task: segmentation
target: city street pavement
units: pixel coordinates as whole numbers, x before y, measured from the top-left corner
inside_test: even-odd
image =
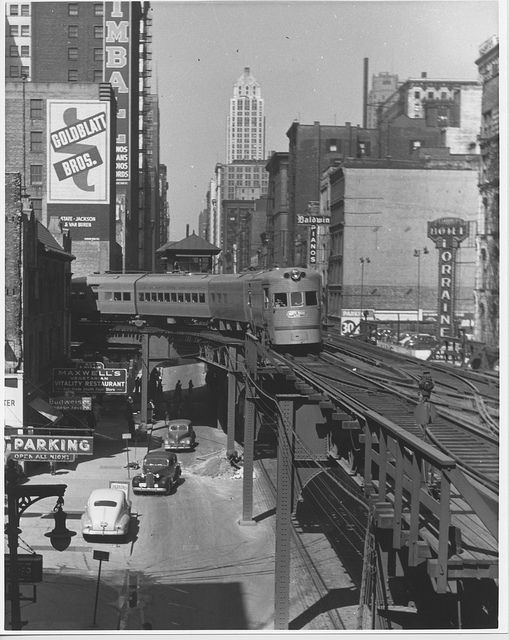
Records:
[[[48,465],[29,479],[29,484],[67,484],[64,508],[67,514],[67,528],[76,532],[68,549],[62,552],[54,550],[44,535],[54,527],[52,512],[56,498],[47,498],[31,505],[21,517],[20,554],[32,550],[43,555],[43,582],[37,585],[37,602],[22,601],[22,617],[25,632],[40,630],[139,630],[145,628],[176,630],[220,628],[272,628],[273,588],[273,534],[267,523],[251,527],[239,526],[242,509],[242,481],[231,478],[233,471],[225,459],[226,434],[214,427],[197,425],[198,446],[196,453],[178,453],[183,469],[183,484],[170,496],[131,496],[135,520],[129,543],[86,542],[81,535],[80,517],[92,489],[108,486],[110,480],[125,481],[137,471],[126,469],[127,456],[121,436],[128,430],[122,403],[114,399],[105,404],[97,426],[93,457],[81,457],[78,464],[58,465],[56,475],[50,475]],[[92,557],[94,548],[110,552],[109,561],[102,563],[96,621],[93,625],[99,562]],[[147,441],[129,448],[130,461],[142,461]],[[157,446],[164,425],[161,420],[154,425],[152,445]],[[32,586],[21,586],[23,597],[32,596]],[[9,628],[9,611],[7,602],[4,627]]]
[[[55,476],[50,474],[48,465],[41,465],[28,482],[35,484],[66,484],[64,511],[68,514],[67,528],[76,532],[68,549],[62,552],[54,550],[45,536],[54,526],[52,511],[56,498],[48,498],[32,504],[21,517],[20,553],[34,551],[43,555],[43,582],[37,585],[37,602],[22,601],[22,620],[26,621],[23,631],[164,630],[174,632],[194,630],[273,630],[274,600],[274,523],[273,499],[257,470],[253,490],[253,515],[257,525],[245,526],[239,524],[242,517],[242,480],[226,459],[226,433],[204,423],[206,414],[205,388],[197,392],[195,407],[197,446],[194,452],[177,452],[183,473],[181,485],[169,496],[131,496],[133,518],[129,539],[125,543],[86,541],[82,538],[80,519],[88,496],[93,489],[108,486],[110,481],[126,481],[139,471],[127,467],[127,452],[121,435],[128,431],[124,402],[111,397],[103,403],[94,441],[94,456],[80,457],[78,464],[58,465]],[[290,628],[311,630],[330,629],[330,623],[300,559],[292,550]],[[355,594],[350,581],[322,536],[308,535],[316,566],[329,573],[331,590],[342,587],[345,628],[355,628]],[[147,438],[129,446],[129,461],[141,463],[147,448]],[[161,446],[165,421],[158,420],[152,428],[151,449]],[[102,563],[96,611],[95,606],[99,562],[93,559],[93,550],[109,551],[109,560]],[[24,597],[32,596],[32,586],[21,586]],[[9,609],[6,603],[5,628],[9,629]]]

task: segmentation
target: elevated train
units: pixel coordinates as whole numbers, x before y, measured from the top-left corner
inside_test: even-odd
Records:
[[[137,273],[125,274],[105,273],[73,278],[71,304],[73,319],[83,321],[97,321],[103,318],[125,321],[127,317],[139,316],[159,326],[194,323],[205,324],[224,332],[250,331],[272,346],[279,347],[300,346],[321,347],[321,275],[314,270],[293,267],[243,272],[239,274]]]

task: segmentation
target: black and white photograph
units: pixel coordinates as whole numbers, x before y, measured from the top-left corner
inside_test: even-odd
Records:
[[[423,638],[508,633],[507,370],[507,4],[505,0],[284,0],[2,1],[5,64],[2,101],[4,214],[1,218],[4,346],[3,425],[4,541],[2,636],[23,638],[195,637],[342,638],[397,636]]]

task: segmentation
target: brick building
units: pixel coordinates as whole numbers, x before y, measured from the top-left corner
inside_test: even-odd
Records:
[[[109,84],[79,83],[28,82],[18,81],[5,84],[5,115],[9,125],[5,132],[6,172],[21,172],[23,189],[30,198],[35,216],[61,243],[63,231],[71,233],[76,260],[74,270],[77,275],[95,271],[120,268],[120,247],[115,240],[115,101]],[[61,154],[52,141],[52,134],[67,127],[64,118],[75,117],[77,123],[85,112],[92,114],[101,114],[101,132],[86,139],[82,145],[76,144],[77,151],[82,150],[85,143],[94,146],[99,154],[98,165],[94,171],[78,171],[87,183],[77,185],[75,175],[55,175],[52,167],[64,165],[60,159],[69,157],[67,153]],[[64,104],[66,109],[61,115],[58,111]],[[72,144],[60,146],[71,149]],[[52,183],[56,190],[53,194]]]
[[[266,225],[267,243],[267,257],[266,262],[267,266],[277,265],[281,267],[291,266],[288,257],[288,170],[289,154],[285,152],[274,152],[266,165],[269,176],[267,207],[267,221]]]
[[[21,427],[27,422],[23,418],[37,398],[40,407],[44,397],[51,391],[52,369],[67,363],[70,356],[70,295],[71,261],[75,258],[70,252],[70,240],[65,236],[63,248],[34,215],[28,199],[22,197],[21,174],[7,173],[5,181],[5,231],[7,240],[5,248],[5,366],[6,390],[15,395],[12,407],[17,410],[6,412],[6,425]]]
[[[153,230],[160,227],[158,219],[163,207],[152,208],[153,198],[151,193],[144,193],[153,186],[152,173],[160,171],[157,165],[154,170],[149,146],[153,136],[151,116],[153,100],[150,87],[151,75],[151,10],[149,2],[36,2],[24,4],[9,2],[5,3],[6,19],[6,78],[19,78],[24,74],[28,83],[68,83],[69,88],[75,83],[109,83],[116,99],[115,179],[116,239],[122,250],[121,266],[128,269],[150,269],[153,263],[155,250],[160,244]],[[93,270],[105,269],[102,263]],[[82,257],[77,254],[77,265]]]
[[[399,160],[414,159],[416,155],[438,148],[447,149],[450,154],[478,154],[477,136],[480,124],[481,86],[477,81],[460,81],[428,78],[424,71],[420,78],[407,80],[398,87],[397,91],[378,107],[378,144],[377,157],[384,158],[388,156]]]
[[[475,223],[477,216],[477,164],[464,159],[462,168],[450,168],[446,161],[440,169],[437,160],[429,165],[424,159],[413,163],[390,160],[348,160],[328,172],[330,225],[330,251],[328,276],[329,314],[340,318],[347,312],[360,314],[361,307],[377,319],[410,320],[438,314],[438,257],[433,242],[427,237],[427,222],[444,217],[458,217],[471,223],[470,236],[463,241],[458,252],[456,279],[456,309],[458,318],[463,318],[466,325],[473,317],[474,304],[473,291],[475,276]]]
[[[476,61],[482,81],[482,122],[480,136],[481,161],[479,179],[479,187],[481,202],[478,225],[477,246],[477,276],[475,286],[476,317],[474,338],[490,345],[499,345],[499,255],[500,251],[499,236],[499,198],[500,194],[499,135],[499,46],[498,37],[493,36],[481,45],[479,52],[480,56]]]
[[[372,76],[372,84],[368,94],[367,109],[367,128],[377,128],[378,122],[378,111],[381,105],[395,93],[399,84],[397,75],[386,72],[382,72]]]

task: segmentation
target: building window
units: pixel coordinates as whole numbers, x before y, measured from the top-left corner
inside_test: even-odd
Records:
[[[27,57],[30,55],[29,52],[29,46],[27,45],[22,45],[21,48],[21,56],[23,57]]]
[[[103,16],[103,3],[97,4],[98,3],[94,4],[94,15],[97,16]]]
[[[94,25],[94,38],[98,39],[102,39],[103,37],[103,28],[102,24],[101,26],[96,25],[95,27]]]
[[[10,66],[10,74],[9,74],[11,78],[19,77],[20,73],[19,71],[19,67],[15,65],[16,66]]]
[[[428,99],[432,99],[434,98],[434,94],[431,90],[429,93],[428,91]]]
[[[369,156],[370,154],[370,142],[364,142],[360,141],[358,144],[358,157],[362,157]]]
[[[30,34],[30,25],[21,25],[21,36],[29,36]]]
[[[30,165],[30,183],[33,184],[42,184],[42,165],[38,164],[36,165]]]
[[[415,91],[414,94],[414,98],[416,99],[420,99],[420,91]]]
[[[13,4],[11,5],[10,6],[10,15],[13,16],[18,16],[18,5],[14,4]]]
[[[27,79],[29,75],[29,67],[27,66],[23,66],[22,64],[21,69],[21,74],[22,78],[24,75]]]
[[[78,74],[77,70],[68,70],[68,82],[77,82],[78,78]]]
[[[30,131],[30,152],[43,152],[42,145],[42,131]]]
[[[29,5],[27,4],[22,4],[21,7],[21,11],[20,15],[23,16],[29,16],[30,14],[29,9]]]
[[[78,14],[78,3],[69,3],[68,6],[68,15],[71,16],[77,16]]]
[[[417,151],[422,147],[422,141],[420,140],[411,140],[410,143],[410,152]]]
[[[18,57],[18,49],[16,45],[11,45],[10,48],[9,53],[10,57]]]
[[[78,36],[78,25],[68,25],[68,37],[71,38],[77,38]]]
[[[78,58],[78,49],[74,47],[70,47],[69,49],[68,47],[68,60],[77,60]]]
[[[103,74],[102,70],[98,70],[96,68],[93,72],[93,81],[96,82],[102,82],[103,78]]]
[[[103,49],[101,48],[94,48],[94,61],[97,62],[102,62],[103,60]]]
[[[447,93],[445,92],[441,92],[441,98],[442,100],[446,100],[447,98]]]
[[[18,36],[19,34],[19,25],[10,25],[9,28],[9,35],[12,36]]]

